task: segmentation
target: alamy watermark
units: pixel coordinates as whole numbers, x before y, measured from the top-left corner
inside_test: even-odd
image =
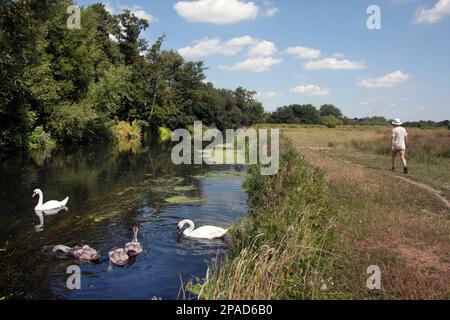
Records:
[[[203,130],[203,125],[201,121],[195,121],[194,126],[193,138],[188,129],[178,129],[173,132],[172,137],[172,142],[179,142],[172,150],[171,157],[173,163],[177,165],[186,164],[193,164],[200,165],[204,163],[210,165],[215,165],[228,164],[232,165],[239,164],[261,164],[261,175],[273,175],[277,173],[279,168],[279,129],[270,129],[270,136],[268,129],[226,129],[224,137],[222,132],[217,129],[211,129]],[[203,149],[203,142],[210,142],[210,144]]]
[[[69,16],[67,20],[67,28],[71,30],[77,29],[81,29],[81,10],[79,6],[75,5],[69,5],[67,9],[67,14],[69,14]]]
[[[367,268],[367,274],[371,274],[370,275],[366,282],[366,287],[370,290],[380,290],[381,288],[381,270],[379,266],[375,265],[372,265]]]
[[[67,274],[71,274],[68,278],[66,282],[66,285],[69,290],[80,290],[81,288],[81,270],[79,266],[75,265],[69,265],[66,271]]]
[[[370,15],[366,21],[366,25],[369,30],[381,30],[382,26],[381,25],[381,10],[379,6],[377,5],[370,5],[367,9],[367,14],[369,14]]]

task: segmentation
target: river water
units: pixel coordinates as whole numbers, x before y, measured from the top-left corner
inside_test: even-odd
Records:
[[[179,221],[187,218],[193,220],[197,226],[208,225],[228,227],[247,212],[247,197],[242,187],[245,172],[242,166],[175,166],[170,159],[171,146],[166,144],[148,144],[144,146],[94,146],[54,152],[50,155],[23,155],[14,159],[1,160],[0,173],[0,298],[15,299],[174,299],[190,298],[190,294],[181,289],[181,284],[205,276],[208,265],[212,265],[223,256],[229,245],[226,240],[199,241],[177,236],[176,226]],[[59,244],[73,246],[87,244],[100,252],[101,258],[99,263],[81,263],[68,259],[62,259],[43,253],[41,248]],[[108,252],[112,247],[121,247],[132,238],[132,226],[139,226],[139,239],[145,250],[135,260],[124,267],[109,267]],[[34,212],[37,198],[31,198],[34,188],[42,189],[45,201],[69,198],[67,209],[52,215]],[[66,283],[68,277],[67,268],[71,265],[78,265],[81,270],[81,290],[68,290]]]

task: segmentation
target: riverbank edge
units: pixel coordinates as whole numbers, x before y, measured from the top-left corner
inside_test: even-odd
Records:
[[[186,287],[200,299],[225,300],[241,300],[254,299],[263,300],[286,299],[328,299],[335,298],[337,294],[332,275],[332,267],[335,263],[334,246],[336,241],[334,231],[336,225],[337,207],[331,200],[323,172],[307,163],[292,145],[291,141],[283,137],[280,150],[280,169],[275,176],[261,176],[259,166],[249,166],[244,188],[248,193],[250,210],[247,216],[234,225],[230,231],[232,247],[220,263],[209,267],[206,278],[195,284],[190,284]]]

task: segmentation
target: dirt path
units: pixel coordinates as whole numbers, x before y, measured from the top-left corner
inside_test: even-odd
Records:
[[[394,175],[394,174],[382,171],[379,169],[367,167],[360,164],[342,159],[337,157],[332,157],[335,159],[346,164],[356,166],[361,168],[379,171],[384,174],[388,176],[396,179],[401,180],[415,186],[431,193],[437,197],[441,201],[450,209],[450,201],[444,196],[443,196],[441,192],[426,184],[412,180],[408,178],[402,176]],[[305,148],[305,149],[318,151],[322,150],[326,150],[329,148]]]
[[[424,183],[419,182],[406,177],[395,175],[394,174],[382,171],[379,169],[367,167],[357,163],[342,159],[336,156],[331,156],[336,160],[347,164],[356,166],[362,168],[380,171],[384,174],[391,177],[405,182],[415,186],[423,190],[427,191],[435,196],[443,203],[450,209],[450,200],[445,197],[442,192]],[[328,147],[320,147],[304,146],[299,148],[310,151],[324,151],[331,150],[334,148]],[[326,155],[329,156],[331,155]]]

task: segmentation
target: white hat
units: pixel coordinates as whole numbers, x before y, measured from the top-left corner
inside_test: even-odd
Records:
[[[396,118],[398,119],[393,119],[395,120],[391,123],[394,125],[402,125],[402,121],[401,123],[400,119]]]

